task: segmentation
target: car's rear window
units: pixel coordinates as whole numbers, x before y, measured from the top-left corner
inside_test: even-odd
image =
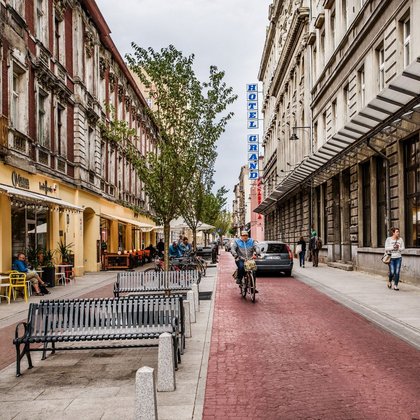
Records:
[[[262,252],[270,254],[288,253],[287,249],[285,244],[281,244],[273,243],[274,244],[260,243],[259,246]]]

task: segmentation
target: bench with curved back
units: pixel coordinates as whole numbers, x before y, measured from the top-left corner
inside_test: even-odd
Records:
[[[31,351],[42,351],[44,360],[48,351],[54,354],[56,350],[73,350],[119,348],[146,347],[158,346],[157,340],[162,333],[166,332],[172,334],[174,354],[174,363],[176,368],[181,359],[181,355],[184,345],[184,317],[182,296],[131,296],[118,298],[102,298],[63,300],[44,300],[38,303],[30,303],[27,321],[19,323],[16,327],[15,338],[13,342],[16,348],[16,375],[21,376],[20,364],[22,357],[27,356],[29,368],[33,367],[31,357]],[[97,345],[79,346],[66,346],[67,343],[97,342]],[[23,335],[18,335],[23,326]],[[30,347],[38,343],[43,346]],[[130,342],[122,344],[121,341]]]

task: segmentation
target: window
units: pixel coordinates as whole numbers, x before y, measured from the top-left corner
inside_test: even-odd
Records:
[[[383,247],[386,239],[386,174],[386,163],[384,159],[377,157],[376,164],[377,193],[377,223],[378,247]]]
[[[368,247],[372,246],[371,237],[371,204],[370,171],[370,162],[366,162],[366,163],[362,165],[362,189],[363,211],[363,246]]]
[[[349,112],[350,114],[349,107],[349,84],[346,84],[343,89],[343,111],[344,109],[343,117],[344,117],[343,121],[344,123],[348,121],[349,117]]]
[[[336,132],[337,126],[337,102],[335,99],[332,103],[331,108],[331,115],[332,129],[332,133],[330,134],[334,134]]]
[[[59,61],[60,61],[61,49],[61,21],[57,18],[55,18],[54,25],[55,48],[55,58]]]
[[[38,142],[41,146],[45,147],[49,147],[49,144],[47,132],[47,122],[46,101],[48,96],[44,91],[40,91],[38,95]]]
[[[313,49],[313,77],[314,81],[316,79],[317,71],[317,49],[315,46]]]
[[[323,132],[323,137],[322,142],[325,143],[327,139],[328,132],[327,131],[327,115],[326,111],[322,114]]]
[[[12,87],[11,108],[11,118],[12,126],[16,128],[18,128],[19,114],[19,75],[15,73],[13,73],[12,80]]]
[[[385,57],[384,46],[382,45],[377,49],[377,53],[378,73],[378,83],[379,91],[383,90],[385,86]]]
[[[363,66],[358,72],[358,82],[359,94],[359,98],[360,108],[364,108],[366,101],[366,94],[365,75],[365,70]]]
[[[341,6],[342,10],[342,20],[344,29],[347,30],[347,0],[342,0]]]
[[[66,137],[65,126],[64,122],[65,108],[60,104],[58,104],[57,107],[57,155],[60,156],[65,156],[65,150],[66,140],[65,142]]]
[[[36,7],[36,34],[39,40],[40,40],[44,42],[45,40],[44,35],[46,31],[44,31],[44,13],[45,15],[44,8],[44,1],[42,0],[37,0]]]
[[[408,66],[409,65],[411,61],[410,52],[411,30],[410,23],[410,18],[406,18],[402,23],[403,27],[403,56],[404,68]]]
[[[324,67],[325,61],[325,30],[323,30],[320,36],[320,53],[321,65],[321,69],[325,68]]]
[[[404,143],[404,160],[405,182],[405,212],[406,236],[405,240],[407,247],[420,247],[420,141],[417,134],[415,137]]]
[[[336,27],[336,15],[335,10],[332,10],[331,13],[330,21],[330,25],[331,43],[332,51],[334,51],[335,47],[335,41],[336,33],[335,35]]]

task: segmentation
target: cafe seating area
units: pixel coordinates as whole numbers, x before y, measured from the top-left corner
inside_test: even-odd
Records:
[[[0,304],[7,300],[9,304],[17,300],[23,299],[27,303],[29,299],[33,294],[32,285],[31,281],[26,279],[26,274],[13,270],[4,273],[0,273]],[[47,285],[47,287],[66,286],[72,282],[76,281],[73,275],[73,266],[69,264],[60,264],[55,266],[55,271],[52,284],[43,276],[44,270],[36,270],[40,276]]]

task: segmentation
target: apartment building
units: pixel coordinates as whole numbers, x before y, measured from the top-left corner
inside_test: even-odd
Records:
[[[420,2],[413,0],[304,0],[300,1],[273,1],[269,11],[270,22],[258,77],[264,83],[264,178],[266,199],[254,210],[265,215],[266,239],[280,239],[294,244],[301,235],[308,237],[309,228],[313,225],[324,242],[323,259],[332,265],[375,272],[387,272],[380,260],[390,226],[399,227],[407,248],[403,256],[403,279],[418,283],[420,276],[420,141],[420,28],[412,24],[420,19]]]
[[[153,226],[148,201],[141,182],[130,165],[103,129],[111,118],[127,121],[128,127],[136,131],[133,141],[141,154],[156,149],[157,130],[145,112],[147,103],[110,37],[110,31],[94,0],[0,0],[0,204],[2,216],[0,223],[0,271],[10,270],[13,255],[26,249],[39,247],[54,250],[60,241],[73,245],[75,274],[101,269],[101,253],[137,249],[153,240]]]

